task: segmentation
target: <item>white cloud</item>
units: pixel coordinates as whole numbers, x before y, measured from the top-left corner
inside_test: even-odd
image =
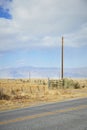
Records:
[[[66,4],[64,0],[19,0],[15,0],[10,4],[12,5],[7,7],[11,8],[11,12],[10,13],[12,14],[13,18],[12,20],[2,19],[0,19],[0,51],[13,50],[13,49],[24,48],[37,47],[35,46],[46,47],[55,47],[59,45],[61,41],[61,36],[64,35],[65,39],[65,45],[70,46],[80,46],[87,45],[87,37],[86,39],[87,33],[87,2],[84,0],[66,0]],[[5,2],[4,5],[5,7]]]
[[[86,45],[87,45],[87,24],[83,25],[80,29],[77,29],[79,30],[74,33],[69,34],[65,35],[65,43],[67,46],[71,46],[71,45],[75,47],[80,47]]]

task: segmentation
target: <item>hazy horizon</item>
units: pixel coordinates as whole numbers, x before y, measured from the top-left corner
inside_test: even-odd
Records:
[[[47,77],[52,78],[61,78],[61,68],[44,68],[40,67],[42,68],[36,67],[17,67],[19,68],[14,68],[0,69],[0,78],[4,78],[8,79],[9,78],[13,79],[17,78],[15,79],[24,78],[49,78]],[[64,78],[87,78],[87,68],[64,68]]]

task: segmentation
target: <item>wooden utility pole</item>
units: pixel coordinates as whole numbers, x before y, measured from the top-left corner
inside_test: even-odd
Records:
[[[62,43],[61,56],[61,78],[63,81],[64,75],[64,37],[62,37]]]

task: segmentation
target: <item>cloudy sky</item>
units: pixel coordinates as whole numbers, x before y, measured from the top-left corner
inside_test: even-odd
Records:
[[[64,36],[64,66],[69,68],[70,67],[87,67],[87,0],[0,0],[0,69],[5,68],[13,67],[26,66],[47,67],[60,67],[61,55],[61,37]]]

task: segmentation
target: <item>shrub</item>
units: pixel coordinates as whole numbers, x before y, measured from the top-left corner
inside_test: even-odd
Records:
[[[79,89],[80,87],[80,85],[77,81],[75,84],[74,82],[74,87],[75,89]]]
[[[64,79],[64,88],[72,88],[77,89],[81,88],[80,84],[78,82],[71,79]]]
[[[74,81],[70,79],[64,79],[63,84],[64,82],[64,88],[73,88],[74,84]]]
[[[10,98],[10,96],[5,93],[3,88],[0,88],[0,100],[4,99],[5,100],[9,100]]]

